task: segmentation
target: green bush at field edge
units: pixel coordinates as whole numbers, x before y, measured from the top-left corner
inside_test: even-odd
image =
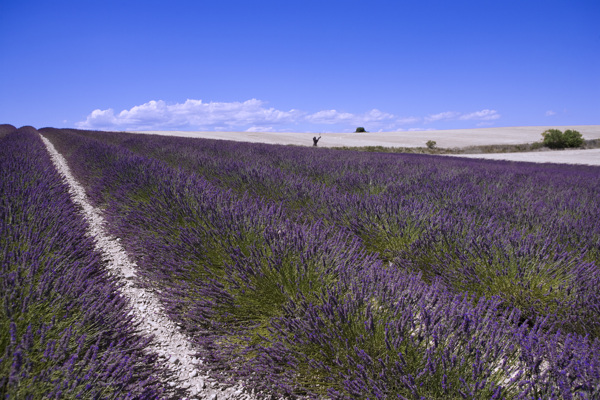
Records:
[[[543,145],[547,147],[556,149],[565,148],[574,148],[583,146],[584,141],[581,133],[575,130],[566,130],[564,133],[557,129],[548,129],[542,133],[543,139]]]

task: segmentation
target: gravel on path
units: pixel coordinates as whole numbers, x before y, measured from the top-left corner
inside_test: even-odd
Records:
[[[203,361],[195,356],[195,352],[189,340],[165,314],[157,296],[149,291],[134,285],[134,279],[136,275],[136,265],[130,260],[119,239],[111,235],[107,232],[101,211],[91,205],[88,200],[84,189],[73,176],[64,157],[57,151],[49,140],[41,136],[51,156],[54,165],[67,182],[73,201],[82,208],[83,214],[89,225],[88,232],[95,240],[96,248],[101,254],[111,272],[123,283],[121,294],[130,300],[133,316],[142,332],[154,337],[149,350],[158,354],[172,372],[171,388],[188,393],[186,399],[241,399],[246,400],[255,399],[255,395],[245,392],[241,384],[222,386],[212,380],[206,375],[202,375],[196,365],[202,365]]]

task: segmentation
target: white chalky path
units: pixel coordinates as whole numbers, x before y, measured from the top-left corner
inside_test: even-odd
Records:
[[[90,204],[83,188],[73,176],[64,157],[57,151],[49,140],[42,136],[44,142],[59,173],[66,179],[73,201],[81,207],[88,224],[88,233],[95,239],[96,249],[107,263],[110,272],[116,276],[123,282],[122,295],[128,298],[133,307],[134,318],[143,331],[155,336],[149,348],[165,360],[174,378],[170,385],[185,390],[188,394],[188,399],[241,399],[248,400],[256,398],[242,390],[242,386],[221,387],[214,382],[210,382],[208,377],[201,375],[195,365],[202,364],[202,360],[197,359],[189,340],[169,318],[165,315],[158,299],[154,294],[144,289],[133,286],[133,278],[136,274],[136,265],[130,261],[119,239],[109,234],[104,227],[105,223],[100,211]]]

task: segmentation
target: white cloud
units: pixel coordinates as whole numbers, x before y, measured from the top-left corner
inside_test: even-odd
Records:
[[[283,111],[265,107],[265,103],[259,100],[253,99],[242,102],[212,102],[206,103],[201,100],[194,100],[188,99],[185,103],[168,104],[162,100],[149,102],[115,114],[113,109],[101,110],[94,110],[85,120],[77,124],[78,128],[91,129],[106,128],[128,130],[192,129],[198,129],[223,130],[249,127],[279,125],[294,123],[304,115],[302,111],[295,110]]]
[[[376,122],[387,121],[392,119],[396,117],[393,114],[385,113],[377,109],[372,109],[372,110],[366,113],[361,116],[360,117],[364,119],[365,122]]]
[[[339,112],[336,110],[323,110],[306,116],[305,119],[308,122],[322,124],[339,124],[341,123],[359,125],[363,124],[388,122],[395,118],[394,114],[385,113],[377,109],[373,109],[363,114],[355,114],[344,112]]]
[[[87,117],[86,121],[77,123],[76,126],[83,128],[97,128],[110,127],[115,124],[116,120],[113,109],[104,110],[99,109],[93,110],[91,114]]]
[[[500,114],[495,110],[484,109],[484,110],[473,112],[468,114],[464,114],[459,117],[460,120],[477,120],[484,121],[495,120],[500,118]]]
[[[425,122],[429,123],[439,121],[446,120],[467,120],[484,121],[488,121],[495,120],[500,118],[500,114],[496,110],[485,109],[469,113],[462,113],[451,111],[442,112],[437,114],[433,114],[425,117]]]
[[[301,130],[310,130],[310,125],[329,125],[335,131],[353,129],[360,125],[371,131],[383,130],[388,131],[399,130],[401,126],[408,126],[423,122],[428,123],[439,121],[461,120],[466,121],[492,121],[501,117],[496,110],[485,109],[469,113],[448,111],[421,117],[412,116],[401,117],[375,109],[362,113],[351,113],[332,109],[309,113],[295,109],[285,111],[266,106],[265,102],[255,99],[239,102],[204,102],[200,100],[189,99],[182,103],[169,104],[162,100],[152,101],[117,112],[110,108],[104,110],[96,109],[89,114],[84,121],[76,123],[77,128],[88,129],[119,130],[205,130],[212,131],[243,130],[251,132],[284,131],[302,126]],[[316,127],[315,131],[323,131]]]
[[[355,114],[339,112],[336,110],[323,110],[306,116],[306,120],[313,123],[330,124],[334,124],[342,122],[349,122],[355,118]]]
[[[276,131],[273,127],[269,126],[251,126],[250,128],[246,129],[246,132],[274,132]]]
[[[457,112],[447,111],[448,112],[444,112],[427,116],[425,119],[426,122],[433,122],[441,120],[448,120],[453,119],[460,115],[461,114]]]
[[[551,116],[556,115],[556,112],[552,110],[547,110],[549,111],[546,111],[545,115],[547,116]]]

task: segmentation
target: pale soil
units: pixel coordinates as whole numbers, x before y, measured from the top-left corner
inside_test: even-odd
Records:
[[[323,133],[318,147],[355,147],[372,146],[395,147],[425,147],[427,141],[434,140],[439,148],[451,148],[498,144],[520,144],[538,142],[542,139],[541,133],[547,129],[555,128],[563,131],[567,129],[574,129],[580,132],[584,139],[600,139],[600,125],[576,125],[572,126],[544,126],[485,128],[449,130],[384,132],[351,133]],[[142,131],[133,133],[144,133],[186,137],[228,140],[259,143],[292,145],[311,146],[314,133],[247,132]],[[518,161],[600,165],[600,149],[591,150],[570,150],[522,153],[480,154],[456,155],[462,157],[496,159]]]
[[[150,350],[164,360],[171,373],[170,387],[181,389],[188,393],[187,399],[241,399],[248,400],[256,398],[244,392],[241,386],[222,386],[200,373],[196,366],[202,364],[202,360],[198,359],[188,337],[167,317],[156,295],[150,291],[135,285],[135,279],[137,266],[131,260],[117,237],[112,236],[107,232],[102,212],[90,204],[84,189],[73,176],[64,157],[57,151],[49,140],[41,136],[55,166],[67,183],[73,202],[79,206],[88,224],[88,234],[95,239],[96,249],[107,263],[110,273],[116,276],[122,284],[121,294],[128,299],[132,307],[131,312],[141,331],[154,339],[151,344]]]
[[[579,164],[600,166],[600,149],[590,149],[586,150],[560,150],[537,152],[503,153],[475,154],[460,154],[451,156],[474,158],[497,160],[520,161],[526,162],[545,163],[572,164]]]

